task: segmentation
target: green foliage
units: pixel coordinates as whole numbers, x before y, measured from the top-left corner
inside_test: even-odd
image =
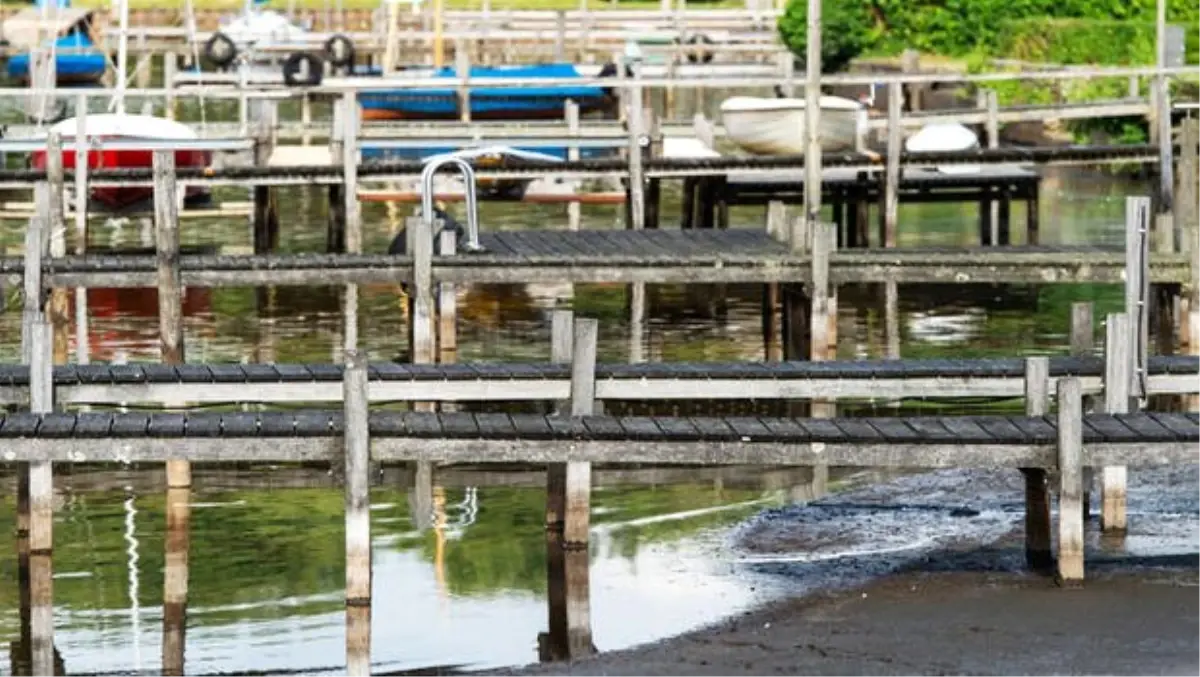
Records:
[[[822,35],[822,72],[833,72],[842,70],[857,56],[874,45],[880,37],[871,10],[871,5],[860,0],[823,0],[821,13]],[[782,39],[803,64],[806,58],[807,32],[807,0],[793,0],[788,4],[785,14],[780,17],[778,28]]]

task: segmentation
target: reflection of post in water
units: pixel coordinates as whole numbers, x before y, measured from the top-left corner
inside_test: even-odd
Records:
[[[432,486],[433,527],[435,534],[435,551],[434,556],[435,580],[440,598],[444,600],[447,596],[444,556],[445,552],[445,532],[447,521],[445,510],[445,489],[441,486]]]
[[[547,534],[547,542],[549,631],[538,635],[539,661],[546,662],[570,660],[596,653],[597,649],[593,643],[590,622],[589,557],[588,548],[565,544],[561,535],[549,530]]]
[[[30,546],[28,526],[28,493],[27,488],[24,492],[18,491],[18,529],[16,543],[18,564],[19,620],[19,637],[10,643],[10,674],[14,676],[28,676],[42,673],[33,670],[32,618],[32,584]],[[65,675],[66,671],[62,657],[58,650],[53,649],[54,675]],[[38,566],[50,567],[49,557],[41,556]],[[22,499],[24,503],[24,512],[20,512]],[[20,526],[23,520],[25,527]]]
[[[187,608],[190,505],[190,486],[168,486],[166,501],[167,527],[166,531],[163,618],[162,669],[163,675],[184,675]],[[168,479],[182,479],[178,477]]]

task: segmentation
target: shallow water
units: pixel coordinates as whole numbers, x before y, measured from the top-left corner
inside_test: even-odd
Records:
[[[542,529],[544,498],[539,472],[447,474],[433,488],[435,511],[446,526],[423,530],[416,528],[409,492],[392,482],[405,482],[405,472],[390,468],[371,496],[374,580],[373,670],[379,672],[453,665],[471,669],[537,662],[537,635],[546,629],[546,547]],[[343,495],[320,470],[198,471],[191,501],[189,596],[186,666],[188,674],[259,671],[337,674],[344,669]],[[765,578],[746,573],[722,556],[727,528],[764,507],[813,496],[810,470],[706,469],[660,476],[643,470],[640,487],[599,471],[594,495],[590,575],[594,641],[601,650],[622,648],[688,630],[752,607],[778,593]],[[161,470],[72,474],[69,470],[58,482],[55,546],[56,643],[71,674],[157,672],[160,666],[165,522]],[[0,588],[0,641],[18,639],[17,587]],[[0,523],[14,523],[11,478],[7,478]],[[0,577],[16,582],[15,557],[0,558]],[[13,553],[12,531],[0,533],[0,550]],[[501,486],[464,486],[464,480],[493,482]]]

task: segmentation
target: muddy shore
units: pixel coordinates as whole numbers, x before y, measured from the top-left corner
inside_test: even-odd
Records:
[[[1080,589],[1060,589],[1049,576],[1026,572],[1023,563],[1019,474],[955,471],[905,478],[815,502],[765,513],[731,534],[729,548],[743,565],[769,571],[788,581],[792,596],[716,625],[680,636],[567,664],[532,665],[495,674],[647,675],[856,674],[1200,674],[1200,598],[1199,594],[1200,472],[1195,467],[1130,473],[1130,533],[1124,540],[1100,539],[1094,521],[1089,524],[1087,583]]]

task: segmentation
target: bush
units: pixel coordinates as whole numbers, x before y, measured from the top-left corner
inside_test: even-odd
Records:
[[[874,45],[879,36],[871,10],[870,3],[859,0],[822,0],[822,46],[821,55],[823,72],[833,72],[842,70],[856,57]],[[780,17],[778,28],[783,41],[802,64],[806,63],[807,27],[807,0],[790,0],[784,15]]]

